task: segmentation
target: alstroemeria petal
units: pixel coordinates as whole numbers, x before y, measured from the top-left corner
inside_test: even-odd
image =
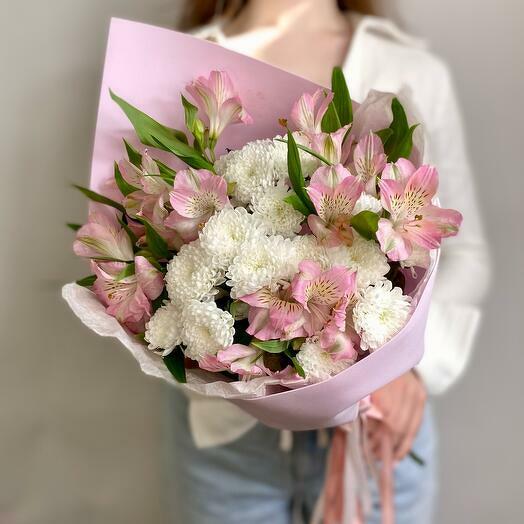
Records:
[[[396,261],[405,260],[410,256],[412,249],[411,242],[400,233],[395,230],[391,221],[387,219],[381,218],[378,223],[378,229],[376,233],[381,249],[391,260]]]
[[[138,284],[142,289],[144,293],[150,300],[154,300],[161,294],[164,287],[164,282],[162,273],[155,268],[144,256],[135,256],[135,271]]]

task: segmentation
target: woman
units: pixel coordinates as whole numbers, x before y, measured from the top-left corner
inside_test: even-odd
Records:
[[[367,11],[361,2],[326,0],[250,0],[235,2],[192,2],[187,20],[194,25],[210,22],[197,30],[195,34],[328,86],[332,67],[341,64],[346,74],[353,99],[362,100],[370,89],[394,92],[409,92],[427,135],[428,151],[426,160],[438,166],[441,178],[440,197],[444,206],[461,210],[466,218],[460,235],[445,244],[427,330],[426,356],[418,367],[373,394],[373,400],[385,414],[385,422],[393,431],[397,465],[395,469],[395,504],[397,523],[402,524],[422,524],[431,522],[436,483],[435,435],[431,413],[426,403],[426,393],[442,393],[461,375],[467,361],[480,315],[479,304],[485,292],[489,275],[488,257],[474,195],[473,183],[465,152],[459,114],[447,66],[426,50],[423,42],[405,34],[389,21],[362,14]],[[186,524],[289,523],[293,516],[309,519],[323,481],[327,445],[316,432],[294,433],[292,442],[282,442],[290,436],[258,424],[234,406],[220,400],[192,398],[188,403],[179,393],[174,393],[174,453],[170,471],[174,484],[168,491],[174,506],[174,521]],[[369,480],[375,504],[367,523],[380,522],[379,498],[374,482]],[[376,423],[368,429],[371,448],[376,450],[382,423]],[[407,456],[411,449],[424,459],[424,465],[420,466]]]

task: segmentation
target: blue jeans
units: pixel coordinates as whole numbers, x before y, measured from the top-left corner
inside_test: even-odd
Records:
[[[318,444],[317,431],[294,432],[292,451],[280,450],[280,431],[259,424],[241,438],[227,445],[204,449],[195,448],[188,426],[187,413],[187,400],[179,391],[173,390],[170,408],[172,420],[170,432],[166,492],[170,509],[170,522],[174,524],[289,524],[297,522],[308,522],[323,484],[327,449]],[[428,407],[412,450],[426,462],[421,466],[408,456],[394,468],[396,524],[431,524],[436,488],[436,451],[433,418]],[[380,524],[380,511],[378,490],[374,482],[370,480],[374,509],[368,520],[367,524]]]

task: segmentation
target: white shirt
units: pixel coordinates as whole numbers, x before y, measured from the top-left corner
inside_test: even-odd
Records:
[[[489,286],[490,260],[476,199],[473,175],[467,157],[460,113],[448,67],[427,50],[425,42],[406,34],[390,21],[376,17],[351,15],[355,28],[351,45],[343,67],[353,100],[362,101],[370,89],[388,92],[408,94],[425,129],[426,147],[425,162],[436,165],[440,175],[439,197],[442,206],[459,210],[465,218],[458,237],[445,239],[426,330],[426,345],[425,354],[417,369],[431,394],[439,394],[448,389],[462,374],[470,357],[481,316],[481,302]],[[190,426],[196,445],[202,447],[224,444],[241,436],[256,424],[256,420],[226,400],[191,396],[189,411]],[[246,48],[239,48],[240,40],[226,38],[218,25],[210,25],[199,30],[196,35],[213,39],[225,47],[241,52]]]

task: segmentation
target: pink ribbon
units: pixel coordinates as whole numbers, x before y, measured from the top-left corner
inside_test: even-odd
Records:
[[[361,411],[358,420],[335,429],[327,461],[326,478],[324,486],[312,519],[311,524],[364,524],[366,515],[371,510],[371,500],[368,484],[368,472],[370,471],[377,480],[380,492],[382,524],[394,524],[393,447],[391,434],[385,427],[381,434],[380,459],[381,466],[379,473],[369,451],[366,436],[366,426],[369,419],[383,420],[382,413],[366,398],[361,404]]]

